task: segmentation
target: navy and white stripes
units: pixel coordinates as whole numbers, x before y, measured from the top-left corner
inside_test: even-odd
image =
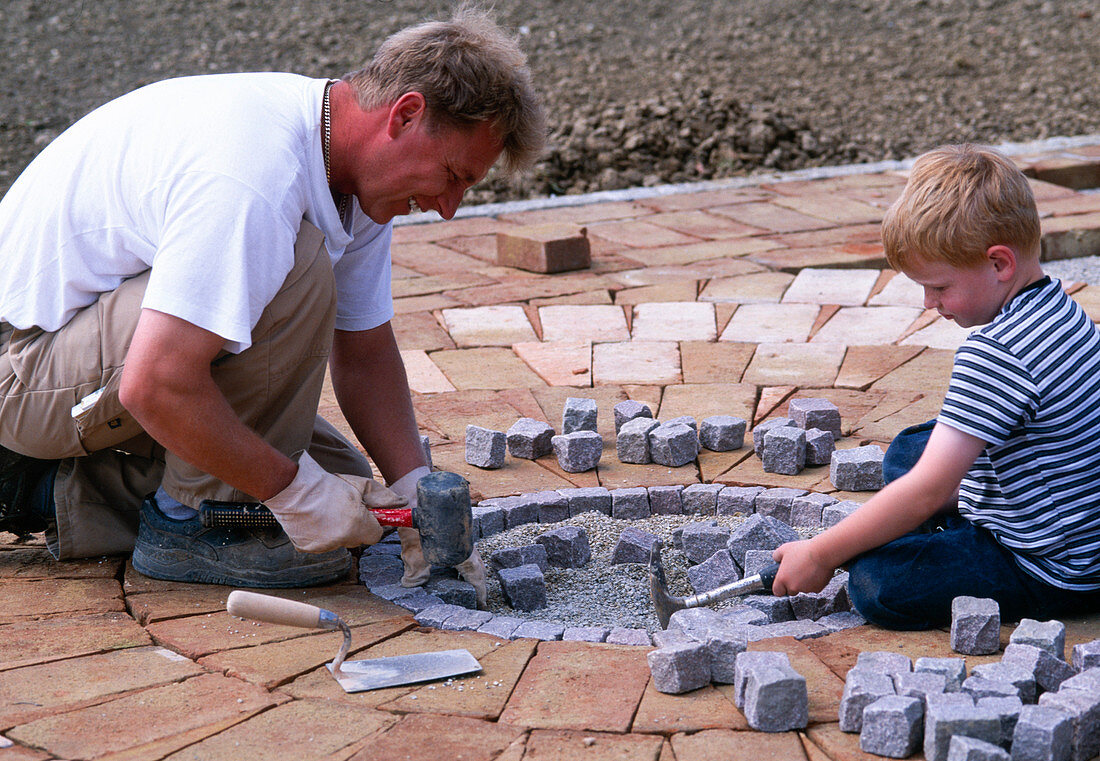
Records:
[[[992,323],[974,332],[957,351],[952,376],[939,421],[989,443],[961,484],[959,506],[962,516],[991,531],[1003,545],[1014,551],[1020,565],[1034,576],[1057,587],[1076,590],[1100,590],[1100,331],[1057,282],[1046,279],[1016,295]]]

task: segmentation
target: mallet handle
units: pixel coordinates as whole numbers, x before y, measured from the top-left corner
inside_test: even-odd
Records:
[[[385,526],[408,527],[413,527],[412,514],[412,510],[408,508],[375,508],[370,510],[381,525]]]

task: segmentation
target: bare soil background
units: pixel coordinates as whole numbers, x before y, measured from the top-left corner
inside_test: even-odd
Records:
[[[942,142],[975,141],[994,143],[1100,132],[1100,4],[1092,0],[643,0],[495,0],[498,20],[519,33],[551,116],[550,151],[532,174],[519,179],[491,178],[468,197],[481,202],[730,177],[756,172],[909,157]],[[275,70],[334,77],[360,66],[383,37],[412,22],[445,16],[452,3],[423,0],[5,0],[0,5],[0,194],[44,145],[89,109],[136,87],[167,77],[217,72]]]

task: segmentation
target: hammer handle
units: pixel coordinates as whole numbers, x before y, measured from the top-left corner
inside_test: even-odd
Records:
[[[408,527],[413,527],[412,512],[411,508],[375,508],[370,510],[381,525],[385,526]]]

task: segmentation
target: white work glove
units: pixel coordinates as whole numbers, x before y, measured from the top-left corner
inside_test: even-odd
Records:
[[[410,527],[399,527],[397,531],[401,542],[401,557],[404,567],[404,572],[400,582],[401,586],[409,588],[425,585],[430,576],[430,568],[423,555],[419,531]],[[431,472],[427,466],[421,466],[413,470],[389,486],[394,493],[407,499],[410,508],[415,508],[417,504],[416,484],[419,480]]]
[[[468,559],[454,567],[466,582],[474,586],[477,594],[478,607],[483,610],[487,608],[487,600],[486,583],[487,575],[484,563],[475,547]]]
[[[404,506],[406,501],[376,481],[364,477],[344,474],[330,474],[320,467],[307,452],[303,452],[298,462],[298,473],[289,485],[265,503],[297,549],[302,552],[322,552],[341,547],[353,547],[375,543],[382,537],[382,528],[369,508],[391,508]]]

